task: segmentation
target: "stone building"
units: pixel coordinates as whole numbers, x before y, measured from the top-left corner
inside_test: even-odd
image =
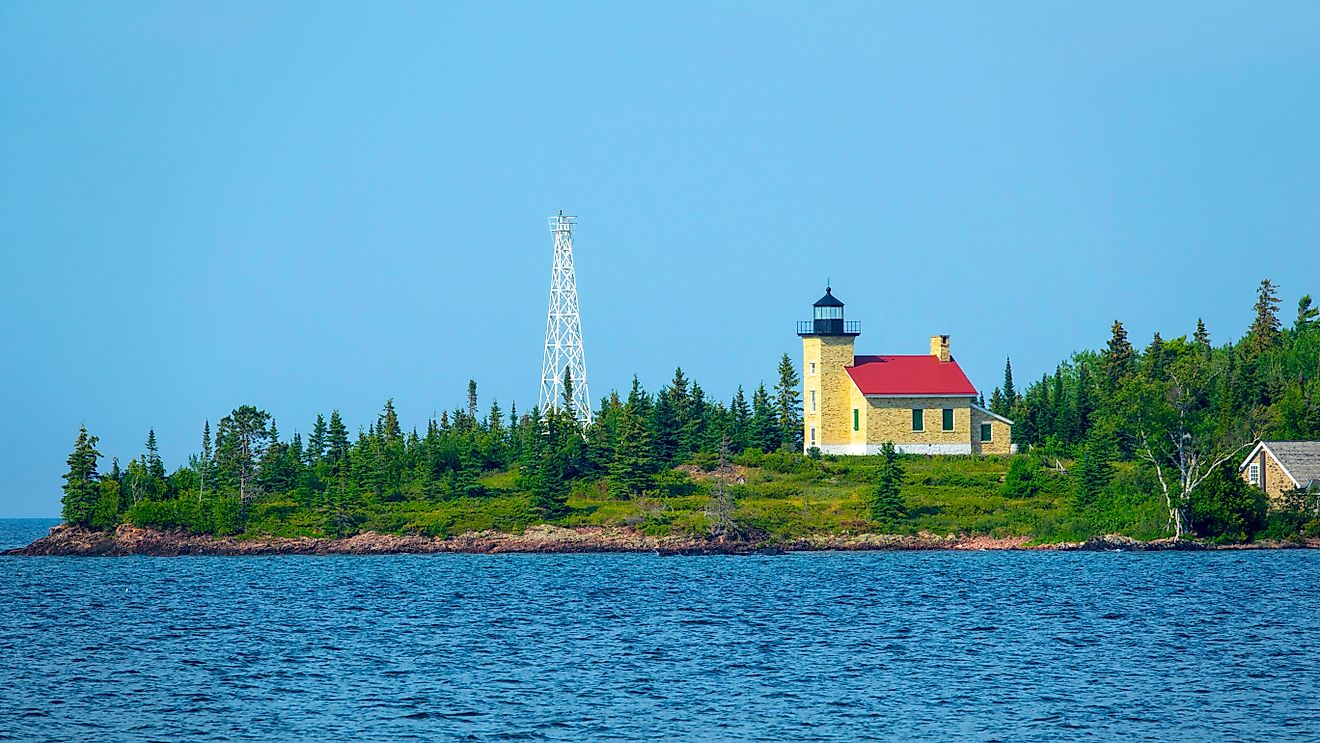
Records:
[[[1271,504],[1276,504],[1282,493],[1299,488],[1320,487],[1320,442],[1274,441],[1260,441],[1239,466],[1239,475],[1247,482],[1265,491]]]
[[[877,453],[885,443],[893,443],[901,452],[927,454],[1009,454],[1017,450],[1010,440],[1012,422],[975,404],[977,392],[951,354],[949,335],[931,336],[929,355],[854,355],[854,340],[860,333],[860,323],[844,320],[844,305],[827,286],[826,294],[813,305],[813,319],[798,323],[798,335],[803,339],[804,449],[819,448],[822,453],[860,455]]]

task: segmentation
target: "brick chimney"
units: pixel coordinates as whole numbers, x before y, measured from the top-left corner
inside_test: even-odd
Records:
[[[930,337],[930,352],[932,356],[938,357],[941,362],[947,362],[951,360],[950,349],[950,336],[946,335],[935,335]]]

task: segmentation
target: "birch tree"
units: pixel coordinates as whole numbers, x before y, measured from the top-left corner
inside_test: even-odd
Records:
[[[1251,446],[1255,440],[1253,416],[1246,411],[1237,411],[1232,415],[1220,415],[1210,404],[1210,386],[1216,373],[1195,356],[1181,356],[1157,378],[1144,374],[1129,380],[1118,399],[1120,415],[1126,419],[1119,425],[1131,439],[1136,457],[1152,466],[1169,513],[1168,524],[1177,540],[1190,533],[1190,506],[1197,487],[1220,468]]]

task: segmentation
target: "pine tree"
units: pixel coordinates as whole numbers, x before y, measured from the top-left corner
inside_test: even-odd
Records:
[[[1312,297],[1308,294],[1302,297],[1298,303],[1297,317],[1294,325],[1294,329],[1299,331],[1316,324],[1318,316],[1320,318],[1320,310],[1312,306]]]
[[[905,470],[893,442],[886,442],[881,449],[882,460],[874,478],[870,504],[872,519],[882,525],[891,526],[906,518],[906,509],[901,490],[905,477]]]
[[[144,464],[146,465],[148,475],[163,482],[167,475],[165,467],[159,453],[158,444],[153,428],[149,428],[148,436],[145,445],[146,451]]]
[[[1211,350],[1211,339],[1202,318],[1198,318],[1195,332],[1193,338],[1195,345],[1203,351],[1207,351]]]
[[[212,437],[208,419],[204,424],[201,453],[198,462],[199,486],[199,501],[204,500],[208,481],[213,470],[213,462],[214,456],[212,448]]]
[[[1003,383],[1001,387],[1001,392],[1005,411],[1010,410],[1018,403],[1019,398],[1014,386],[1011,362],[1011,358],[1006,358],[1006,362]],[[999,413],[1002,415],[1006,413]]]
[[[625,405],[620,421],[613,461],[609,464],[610,491],[613,496],[625,498],[639,496],[654,487],[650,437],[637,412],[629,405]]]
[[[1103,490],[1113,480],[1113,469],[1112,462],[1116,455],[1116,446],[1111,436],[1105,432],[1095,431],[1085,442],[1075,468],[1075,484],[1074,503],[1080,508],[1085,508],[1094,504]]]
[[[1009,408],[1006,404],[1002,393],[1000,387],[995,387],[989,402],[989,410],[998,415],[1008,417],[1009,412]]]
[[[402,430],[394,406],[392,397],[385,402],[382,412],[378,417],[376,429],[378,433],[387,443],[399,442],[402,438]]]
[[[778,369],[779,379],[775,389],[776,412],[781,430],[779,437],[780,446],[790,451],[801,453],[803,446],[803,409],[800,392],[802,382],[796,367],[792,362],[789,355],[785,353],[781,358]]]
[[[1125,378],[1131,370],[1135,355],[1134,349],[1128,339],[1127,333],[1121,321],[1115,320],[1111,328],[1111,337],[1107,344],[1104,356],[1104,367],[1106,376],[1112,389],[1116,388],[1121,380]]]
[[[1277,288],[1270,279],[1263,279],[1259,285],[1257,302],[1254,307],[1255,316],[1246,338],[1248,350],[1257,355],[1268,350],[1278,343],[1281,325],[1277,315],[1279,304]]]
[[[97,469],[98,461],[101,455],[96,449],[99,439],[95,436],[89,434],[84,423],[80,428],[73,450],[66,460],[70,470],[63,476],[65,483],[63,487],[64,495],[62,501],[62,518],[68,524],[86,527],[91,525],[100,494],[99,479]]]
[[[305,452],[307,464],[313,465],[325,458],[327,443],[327,425],[323,415],[318,414],[311,434],[308,439]]]
[[[1152,379],[1163,379],[1166,357],[1166,344],[1157,330],[1154,335],[1144,354],[1148,373]]]
[[[345,426],[338,410],[332,410],[326,436],[326,459],[332,462],[336,462],[347,457],[350,447],[347,428]]]
[[[469,380],[467,391],[467,413],[469,421],[475,422],[477,410],[477,384],[475,380]]]
[[[741,384],[739,385],[730,406],[730,419],[729,432],[732,450],[736,453],[752,445],[751,419],[752,415]]]
[[[753,392],[752,403],[751,438],[752,444],[763,451],[774,451],[779,447],[782,430],[777,419],[775,408],[763,383]]]
[[[217,459],[221,469],[226,472],[229,480],[237,485],[241,512],[245,518],[247,504],[256,496],[258,489],[259,465],[270,441],[269,414],[250,405],[238,407],[220,421],[218,438],[222,443],[217,452]]]

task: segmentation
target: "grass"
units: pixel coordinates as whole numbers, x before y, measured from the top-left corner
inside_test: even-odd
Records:
[[[1118,463],[1114,481],[1091,506],[1080,508],[1074,504],[1072,476],[1039,463],[1033,471],[1034,493],[1009,493],[1003,484],[1012,458],[992,456],[901,457],[907,474],[902,490],[908,516],[901,522],[882,527],[871,519],[869,509],[870,486],[879,465],[879,457],[827,457],[816,461],[795,455],[752,455],[737,460],[737,478],[727,483],[735,505],[733,520],[746,529],[773,540],[788,540],[816,535],[843,535],[880,532],[989,535],[995,537],[1025,537],[1037,543],[1079,541],[1096,534],[1120,533],[1144,540],[1166,536],[1167,515],[1155,486],[1133,463]],[[481,478],[485,496],[442,500],[413,499],[357,505],[349,512],[312,507],[288,498],[252,504],[243,536],[322,536],[366,531],[442,536],[487,530],[518,533],[543,520],[527,494],[518,492],[516,471],[494,472]],[[646,497],[622,500],[610,497],[606,481],[578,482],[568,499],[568,512],[551,522],[563,526],[631,526],[651,535],[708,533],[710,520],[706,513],[714,483],[713,475],[694,467],[666,472],[661,491]],[[196,516],[163,503],[131,513],[134,524],[187,528]]]

